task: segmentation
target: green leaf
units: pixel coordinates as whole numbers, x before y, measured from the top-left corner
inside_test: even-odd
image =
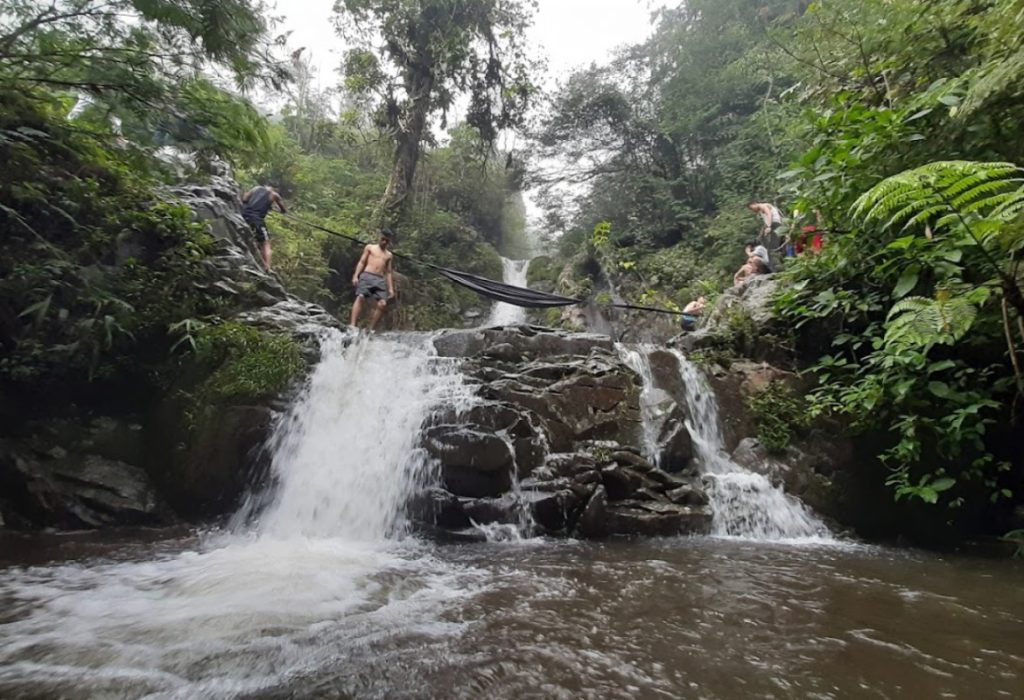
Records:
[[[932,490],[938,493],[946,491],[953,487],[956,483],[956,479],[949,477],[943,477],[932,482],[927,486]]]
[[[888,244],[887,249],[902,250],[908,248],[913,244],[917,237],[913,235],[909,235],[897,239]]]
[[[949,386],[943,382],[933,381],[928,383],[928,388],[931,393],[937,397],[946,399],[951,398],[952,392]]]
[[[898,299],[903,297],[910,293],[918,283],[919,275],[919,270],[917,266],[911,266],[901,275],[894,288],[893,293],[893,297]]]
[[[957,106],[961,103],[961,98],[955,95],[944,95],[938,98],[941,103],[950,107]]]

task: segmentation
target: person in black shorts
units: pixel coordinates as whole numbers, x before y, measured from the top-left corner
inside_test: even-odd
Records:
[[[267,270],[271,270],[271,248],[268,230],[265,223],[265,217],[275,203],[283,214],[287,212],[284,202],[274,187],[260,185],[252,189],[243,195],[241,199],[243,204],[242,213],[243,219],[249,224],[260,250],[263,261]]]

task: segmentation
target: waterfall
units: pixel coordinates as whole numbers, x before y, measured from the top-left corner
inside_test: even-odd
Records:
[[[484,324],[485,327],[522,324],[526,322],[526,309],[502,302],[496,302],[489,316]],[[523,287],[527,285],[527,276],[530,260],[513,260],[502,257],[503,283]]]
[[[724,449],[716,399],[702,372],[679,351],[673,351],[677,358],[685,389],[685,396],[689,412],[688,428],[692,436],[697,459],[709,483],[709,494],[713,511],[713,534],[759,540],[832,539],[828,528],[797,499],[787,494],[763,475],[748,470],[731,460]]]
[[[660,453],[657,426],[665,401],[671,399],[664,391],[655,387],[650,359],[650,354],[653,348],[647,345],[629,347],[617,342],[616,348],[624,363],[642,378],[642,388],[640,398],[640,405],[642,424],[643,451],[645,457],[656,466],[660,466]]]
[[[342,334],[330,330],[322,342],[322,358],[305,391],[279,426],[274,439],[273,475],[276,483],[273,499],[259,519],[258,533],[271,536],[341,537],[364,541],[384,538],[401,530],[401,512],[410,495],[428,477],[429,458],[418,445],[420,428],[435,408],[467,405],[473,398],[452,361],[434,357],[430,336],[411,336],[404,342],[381,336],[357,341],[345,348]]]

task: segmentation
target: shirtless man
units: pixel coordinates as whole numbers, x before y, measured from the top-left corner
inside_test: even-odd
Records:
[[[353,285],[356,289],[356,298],[351,312],[350,325],[356,327],[362,312],[364,300],[368,298],[376,300],[368,328],[372,331],[383,314],[388,300],[395,297],[392,267],[393,255],[388,249],[393,239],[393,233],[385,227],[381,232],[378,243],[366,245],[356,267],[352,280]]]
[[[751,201],[747,205],[750,210],[761,217],[762,221],[761,237],[767,237],[774,233],[783,223],[781,213],[777,207],[770,203]]]

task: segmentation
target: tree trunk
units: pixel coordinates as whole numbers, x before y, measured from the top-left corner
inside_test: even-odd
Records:
[[[415,71],[408,82],[409,106],[405,113],[400,118],[401,122],[397,133],[392,171],[382,204],[382,223],[389,226],[395,226],[407,213],[411,198],[412,187],[416,169],[420,155],[420,147],[429,114],[434,78],[432,71],[425,67]]]

